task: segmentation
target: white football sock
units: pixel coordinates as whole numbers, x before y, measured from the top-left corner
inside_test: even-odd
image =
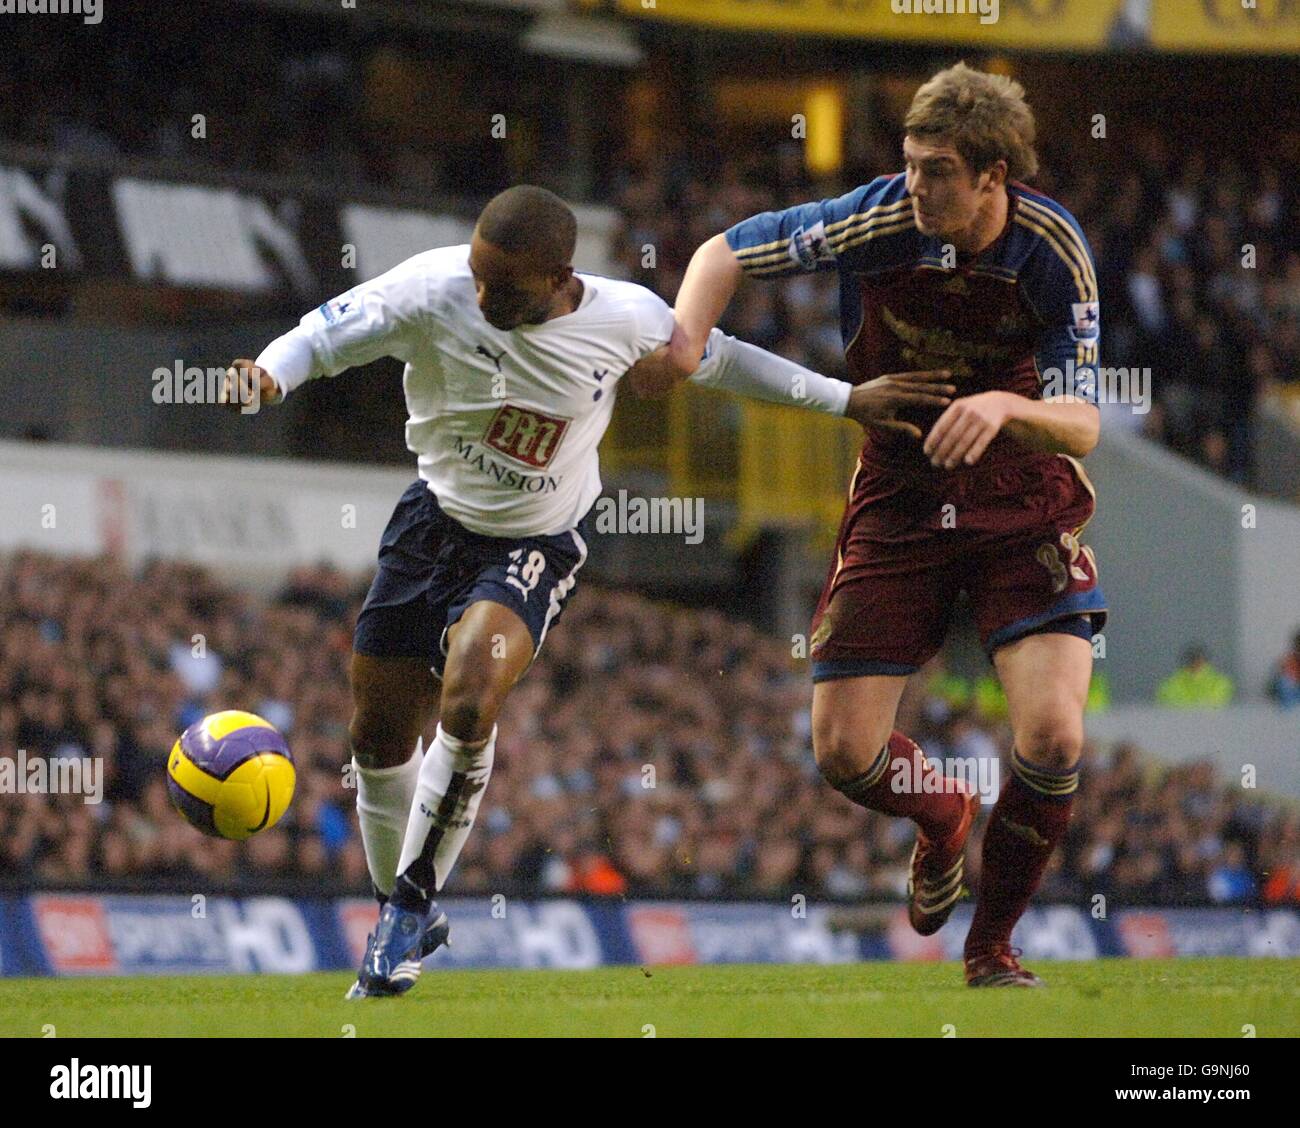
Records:
[[[495,725],[489,737],[482,744],[462,741],[446,733],[440,723],[421,767],[397,872],[407,877],[428,898],[441,889],[457,859],[473,825],[492,767],[497,729]],[[421,863],[412,874],[407,872],[417,861]],[[431,860],[426,854],[427,849],[433,850]],[[433,880],[430,884],[430,861]]]
[[[412,756],[405,764],[388,768],[362,768],[353,757],[357,786],[357,808],[365,854],[372,881],[377,889],[386,895],[392,894],[405,831],[414,799],[421,763],[424,757],[422,735]]]

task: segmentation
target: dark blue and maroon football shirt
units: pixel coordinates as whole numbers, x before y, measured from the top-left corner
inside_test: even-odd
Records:
[[[1004,389],[1033,399],[1071,397],[1095,403],[1099,339],[1099,300],[1092,254],[1078,223],[1062,205],[1016,181],[1008,185],[1008,222],[996,241],[977,255],[963,255],[917,229],[903,173],[877,179],[842,196],[753,216],[726,230],[725,237],[747,275],[766,279],[835,268],[840,271],[841,325],[850,383],[861,383],[887,373],[927,369],[951,369],[959,396]],[[864,467],[929,476],[929,463],[918,442],[901,433],[869,428],[863,454]],[[986,465],[1024,458],[1028,452],[1005,435],[998,435],[981,461]],[[918,407],[898,414],[928,432],[940,411]]]

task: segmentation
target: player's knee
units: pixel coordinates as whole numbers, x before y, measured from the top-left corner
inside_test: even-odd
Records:
[[[486,700],[470,697],[444,700],[440,723],[445,731],[460,740],[472,742],[485,739],[489,736],[496,717],[496,709]]]
[[[396,731],[391,724],[373,714],[356,712],[349,726],[349,738],[353,756],[359,766],[363,768],[385,768],[399,766],[407,761],[413,753],[415,736],[408,739],[405,733]]]
[[[875,726],[842,722],[835,717],[819,718],[813,729],[813,748],[815,761],[824,779],[833,786],[861,775],[871,767],[890,733],[886,730],[877,738]]]
[[[851,777],[851,772],[846,770],[844,766],[848,756],[848,748],[839,731],[826,728],[814,728],[813,737],[813,749],[815,762],[824,779],[833,785]]]
[[[460,740],[475,741],[486,739],[490,734],[499,710],[500,696],[492,684],[480,678],[462,677],[451,680],[444,686],[440,716],[440,723],[445,731]]]
[[[1063,717],[1047,717],[1027,725],[1015,734],[1016,747],[1022,758],[1039,767],[1050,770],[1069,770],[1076,766],[1082,754],[1083,742],[1082,726],[1076,718]]]
[[[515,654],[499,656],[474,645],[473,639],[453,639],[443,676],[440,721],[445,731],[460,740],[475,741],[488,739],[504,700],[515,680],[519,663]]]

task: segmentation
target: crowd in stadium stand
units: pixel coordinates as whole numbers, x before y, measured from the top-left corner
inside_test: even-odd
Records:
[[[346,774],[351,629],[366,583],[325,567],[301,569],[272,602],[225,587],[197,567],[154,561],[133,574],[112,559],[58,558],[23,551],[0,563],[0,748],[44,757],[95,756],[106,766],[103,802],[86,805],[79,796],[0,795],[0,872],[8,882],[74,885],[128,878],[228,887],[271,878],[298,879],[325,893],[369,888]],[[914,826],[856,809],[820,780],[810,751],[808,670],[789,647],[717,612],[683,609],[586,583],[505,706],[490,789],[448,892],[559,891],[596,894],[896,898],[903,892]],[[1072,826],[1047,875],[1044,897],[1079,902],[1098,893],[1127,902],[1274,904],[1300,902],[1300,806],[1224,783],[1209,763],[1161,767],[1128,746],[1089,750]],[[204,838],[170,809],[164,759],[179,731],[207,713],[234,705],[260,713],[286,732],[299,769],[298,794],[282,823],[241,845]],[[937,663],[908,689],[898,722],[934,757],[989,765],[1008,750],[1008,730],[955,688],[959,680]],[[978,881],[979,830],[968,860]]]

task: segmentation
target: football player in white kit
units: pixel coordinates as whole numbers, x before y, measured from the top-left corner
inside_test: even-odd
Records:
[[[405,993],[419,976],[422,958],[447,941],[449,924],[434,902],[471,831],[492,767],[498,714],[509,690],[530,665],[570,597],[587,554],[588,517],[601,490],[597,446],[609,422],[620,377],[670,340],[676,325],[667,304],[641,285],[573,271],[576,220],[564,202],[545,189],[524,185],[500,193],[480,213],[470,244],[429,250],[314,310],[253,360],[235,360],[227,374],[226,399],[255,395],[272,404],[305,382],[388,355],[405,361],[406,444],[418,457],[419,477],[402,497],[380,541],[378,571],[356,623],[351,672],[355,708],[350,731],[362,841],[381,914],[349,998]],[[922,383],[856,390],[714,330],[708,355],[691,380],[760,398],[858,418],[886,419],[902,402],[948,402]],[[436,717],[435,738],[421,754],[423,736]]]

